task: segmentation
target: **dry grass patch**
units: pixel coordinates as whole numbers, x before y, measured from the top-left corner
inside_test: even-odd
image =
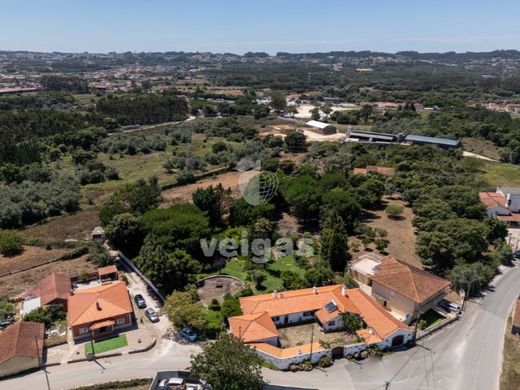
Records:
[[[4,275],[11,272],[14,272],[48,262],[59,258],[71,250],[69,249],[58,249],[46,250],[45,248],[30,246],[24,246],[22,253],[16,256],[10,257],[5,257],[0,254],[0,275]]]
[[[364,221],[369,226],[373,228],[378,228],[386,230],[388,234],[386,238],[389,242],[386,252],[400,260],[409,264],[422,268],[422,265],[419,258],[415,253],[416,241],[415,227],[411,224],[414,216],[412,211],[403,200],[387,196],[382,198],[382,207],[378,210],[374,211],[370,211],[370,217]],[[400,218],[396,219],[392,219],[387,216],[385,212],[385,207],[390,204],[395,204],[403,207],[403,212]],[[375,251],[373,243],[369,247]],[[362,251],[356,255],[362,255]]]
[[[510,316],[508,323],[504,341],[503,362],[500,386],[500,390],[518,390],[520,382],[520,336],[516,336],[511,334],[512,321]]]
[[[46,223],[41,224],[30,227],[24,230],[21,234],[25,237],[30,238],[40,239],[48,241],[63,241],[67,239],[84,240],[89,239],[92,231],[95,227],[100,225],[100,222],[97,210],[88,210],[84,211],[80,211],[74,214],[55,218]]]
[[[71,275],[77,275],[86,272],[92,272],[96,270],[96,265],[88,260],[88,256],[86,255],[76,259],[68,260],[61,260],[34,268],[30,270],[20,272],[16,274],[0,277],[0,296],[6,296],[13,299],[18,297],[25,292],[28,288],[32,287],[44,277],[54,272],[61,273],[65,273]]]

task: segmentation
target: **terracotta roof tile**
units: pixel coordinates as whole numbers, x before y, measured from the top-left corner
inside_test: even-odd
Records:
[[[115,282],[110,284],[77,291],[73,294],[69,296],[68,321],[69,327],[88,324],[112,318],[116,316],[132,313],[133,310],[126,286],[123,282]]]
[[[256,342],[274,337],[278,337],[278,332],[274,323],[268,313],[264,312],[265,313],[249,314],[229,318],[229,324],[231,333],[235,336],[241,339],[244,343]]]
[[[354,306],[348,298],[341,294],[342,288],[341,284],[329,286],[319,287],[314,290],[312,288],[281,292],[279,293],[267,294],[245,297],[240,298],[240,304],[244,314],[268,312],[271,317],[287,314],[318,310],[324,307],[328,303],[334,300],[340,311],[346,311],[358,313],[358,308]]]
[[[31,322],[19,322],[4,330],[0,335],[0,364],[14,357],[38,357],[42,360],[42,355],[44,335],[44,324]]]
[[[380,284],[412,300],[417,303],[421,303],[450,286],[450,282],[433,274],[415,267],[403,263],[391,257],[386,257],[378,267],[380,269],[371,277],[373,282]]]
[[[40,281],[39,285],[39,289],[41,301],[41,305],[46,305],[57,299],[67,300],[71,289],[70,277],[67,274],[53,273]]]
[[[491,208],[498,207],[507,208],[507,201],[506,197],[499,193],[495,192],[480,192],[479,195],[480,202],[487,208]]]
[[[98,268],[97,272],[99,276],[104,275],[115,273],[118,273],[117,267],[114,265],[108,265],[110,266],[102,267]]]
[[[349,289],[349,296],[355,305],[360,308],[362,320],[374,331],[376,336],[383,340],[399,329],[410,329],[406,325],[402,323],[395,318],[380,305],[364,292],[360,288]]]
[[[260,351],[275,357],[283,359],[284,358],[288,358],[296,356],[303,354],[308,354],[311,350],[311,345],[313,353],[326,349],[318,342],[310,344],[303,344],[303,345],[285,348],[278,348],[266,343],[253,343],[248,345]]]

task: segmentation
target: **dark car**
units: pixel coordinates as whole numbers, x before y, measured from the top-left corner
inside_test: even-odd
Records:
[[[514,252],[514,257],[518,259],[520,259],[520,250],[518,250]]]
[[[134,300],[137,306],[142,309],[147,307],[147,305],[142,295],[140,294],[138,294],[134,296]]]
[[[156,323],[154,322],[159,322],[159,318],[157,314],[154,309],[150,308],[148,308],[145,310],[145,314],[146,316],[151,322]]]
[[[195,342],[197,341],[199,337],[197,333],[190,327],[183,327],[180,333],[182,335],[181,336],[191,342]]]

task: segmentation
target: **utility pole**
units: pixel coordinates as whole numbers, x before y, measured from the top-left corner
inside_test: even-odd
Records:
[[[390,381],[386,381],[385,384],[385,390],[388,390],[390,387]]]
[[[312,361],[313,345],[314,329],[314,323],[313,326],[311,328],[311,339],[310,350],[309,359],[312,365]]]

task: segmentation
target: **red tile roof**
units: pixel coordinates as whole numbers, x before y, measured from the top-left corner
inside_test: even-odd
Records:
[[[313,353],[321,351],[325,349],[319,342],[315,342],[292,347],[284,348],[279,348],[266,343],[253,343],[249,346],[260,351],[280,359],[284,359],[297,356],[303,354],[309,354],[312,349]]]
[[[42,306],[53,302],[53,301],[58,299],[67,301],[71,288],[70,278],[68,274],[53,273],[40,281],[36,287],[28,291],[28,295],[34,297],[40,297],[40,302]]]
[[[358,309],[342,294],[342,285],[333,285],[329,286],[319,287],[315,289],[311,288],[268,294],[244,297],[240,298],[240,304],[244,314],[268,312],[271,317],[287,314],[318,310],[324,307],[328,303],[334,300],[340,312],[347,311],[354,313],[359,313]]]
[[[400,329],[410,329],[395,318],[372,298],[358,288],[346,290],[343,296],[343,285],[334,285],[316,288],[287,291],[281,296],[277,294],[267,294],[240,298],[240,302],[244,315],[230,318],[230,329],[235,336],[239,337],[239,326],[242,326],[241,335],[245,343],[246,326],[251,326],[250,322],[256,322],[258,317],[265,321],[269,318],[280,315],[310,311],[314,311],[319,320],[323,323],[336,317],[343,312],[348,312],[358,314],[372,331],[372,340],[378,337],[382,340]],[[276,328],[266,329],[265,324],[255,324],[254,330],[248,338],[253,341],[262,340],[260,336],[271,337],[277,335]],[[332,301],[336,303],[337,309],[331,312],[325,309],[325,305]],[[241,324],[234,319],[242,320]]]
[[[44,335],[44,324],[31,322],[18,322],[0,333],[0,364],[14,357],[33,357],[42,359],[42,355]]]
[[[248,314],[229,318],[229,324],[231,333],[246,343],[255,342],[278,336],[279,335],[275,325],[268,313],[264,312],[265,313]]]
[[[113,274],[114,273],[118,273],[117,267],[114,265],[109,265],[109,266],[98,268],[97,272],[100,277],[103,275]]]
[[[507,208],[507,200],[505,196],[499,193],[495,192],[480,192],[479,195],[480,202],[487,208],[499,207],[506,208]]]
[[[378,269],[372,277],[373,283],[377,283],[386,287],[391,290],[412,300],[417,303],[421,303],[427,300],[434,295],[450,286],[450,282],[431,273],[401,262],[394,258],[390,257],[386,257],[378,267]]]
[[[356,306],[360,308],[361,317],[368,327],[372,329],[376,336],[383,340],[399,329],[404,329],[409,330],[408,326],[398,320],[394,317],[385,309],[359,288],[354,289],[349,289],[348,292],[349,297]]]
[[[89,324],[113,318],[117,316],[128,314],[133,312],[132,306],[126,286],[123,282],[115,282],[110,284],[77,291],[73,294],[69,296],[68,321],[69,327]]]

